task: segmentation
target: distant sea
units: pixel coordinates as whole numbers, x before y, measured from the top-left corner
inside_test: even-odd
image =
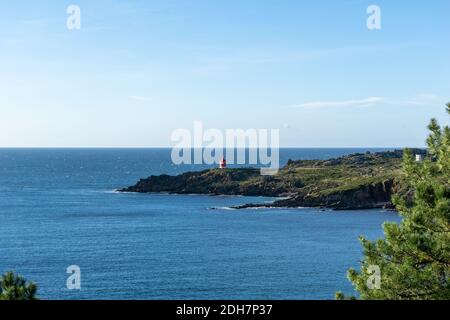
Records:
[[[257,197],[145,194],[120,194],[113,190],[133,184],[141,178],[158,174],[176,174],[190,170],[201,170],[209,166],[174,166],[170,159],[170,149],[0,149],[0,273],[12,270],[39,284],[39,298],[46,299],[333,299],[336,291],[341,290],[349,294],[354,292],[346,277],[348,267],[358,267],[362,254],[358,236],[365,235],[372,240],[383,236],[381,226],[385,221],[401,221],[397,213],[374,210],[333,212],[316,209],[276,209],[228,210],[229,206],[253,202],[266,202],[274,199]],[[290,159],[326,159],[356,152],[379,151],[383,149],[281,149],[281,164]],[[73,291],[66,289],[66,268],[74,264],[81,268],[81,290]]]

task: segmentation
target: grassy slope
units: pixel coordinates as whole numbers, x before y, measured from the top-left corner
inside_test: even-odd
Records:
[[[385,153],[378,154],[357,154],[325,161],[316,160],[308,161],[292,161],[280,170],[276,176],[261,176],[257,169],[228,169],[224,170],[216,169],[204,171],[187,179],[187,184],[198,185],[208,185],[210,190],[217,190],[217,193],[227,193],[226,190],[241,190],[245,193],[250,190],[267,190],[274,195],[308,194],[321,195],[327,195],[342,191],[356,189],[361,186],[374,184],[392,179],[400,174],[401,160],[400,156],[395,157]]]

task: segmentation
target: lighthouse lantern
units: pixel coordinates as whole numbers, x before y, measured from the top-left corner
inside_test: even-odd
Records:
[[[225,169],[227,167],[227,163],[225,158],[221,158],[223,159],[220,161],[220,169]]]

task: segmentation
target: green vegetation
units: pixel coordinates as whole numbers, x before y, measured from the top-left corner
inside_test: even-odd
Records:
[[[219,194],[282,197],[288,198],[274,203],[269,206],[292,207],[322,207],[334,209],[351,209],[391,207],[390,201],[393,189],[396,185],[395,181],[400,175],[403,150],[396,151],[354,154],[330,160],[312,160],[290,161],[274,176],[261,176],[260,170],[251,168],[231,169],[214,169],[197,172],[190,172],[177,176],[154,176],[141,180],[135,185],[121,190],[128,192],[164,192],[186,194]],[[415,151],[424,154],[424,150]],[[261,206],[249,204],[245,206]]]
[[[395,195],[394,202],[396,209],[403,215],[403,220],[400,224],[392,223],[385,223],[384,228],[385,239],[373,242],[361,237],[365,257],[359,272],[353,269],[349,270],[348,275],[362,299],[423,300],[427,299],[440,300],[450,300],[450,285],[449,281],[450,271],[450,130],[448,126],[441,128],[434,118],[429,125],[430,134],[427,140],[429,151],[428,157],[421,163],[415,162],[411,152],[406,150],[403,163],[403,178],[409,189],[414,191],[410,195],[400,194]],[[379,288],[370,285],[374,279],[374,267],[379,269]],[[342,293],[337,293],[337,299],[347,299]],[[450,103],[446,108],[450,115]]]
[[[22,276],[16,275],[12,272],[8,272],[1,277],[0,282],[0,300],[39,300],[36,296],[37,290],[37,285],[33,283],[27,281]]]
[[[389,156],[395,152],[377,153],[355,154],[337,159],[325,161],[293,161],[285,168],[280,171],[280,179],[285,180],[291,180],[296,179],[302,182],[302,187],[298,191],[306,187],[309,193],[328,195],[336,192],[355,189],[365,185],[378,183],[389,179],[393,179],[398,175],[401,164],[400,157]]]

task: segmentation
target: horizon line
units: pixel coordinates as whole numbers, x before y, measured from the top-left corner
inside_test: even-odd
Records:
[[[0,149],[171,149],[176,148],[173,146],[0,146]],[[428,148],[425,146],[302,146],[282,146],[277,149],[392,149],[421,148]],[[189,149],[207,149],[207,147],[203,147],[201,148],[186,148]],[[232,148],[235,149],[256,149],[255,148],[244,148]],[[224,147],[223,149],[229,149]],[[273,149],[268,147],[267,149]],[[215,147],[210,149],[216,149]]]

